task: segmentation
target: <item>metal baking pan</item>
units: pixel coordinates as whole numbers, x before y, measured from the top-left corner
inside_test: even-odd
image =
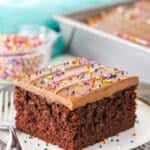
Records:
[[[66,45],[66,49],[69,49],[71,53],[78,56],[87,57],[91,59],[95,59],[101,62],[102,63],[113,67],[116,66],[123,69],[128,70],[129,73],[139,75],[142,82],[150,83],[150,48],[128,41],[112,35],[108,33],[92,28],[81,22],[81,20],[83,20],[98,13],[98,12],[112,8],[121,4],[127,5],[135,2],[138,0],[125,0],[120,3],[110,4],[108,4],[104,6],[100,6],[95,8],[91,8],[84,10],[79,11],[66,14],[58,15],[54,16],[55,20],[59,22],[62,33],[65,40]]]

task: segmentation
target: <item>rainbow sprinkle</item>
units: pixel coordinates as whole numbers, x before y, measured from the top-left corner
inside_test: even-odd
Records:
[[[101,64],[100,64],[95,61],[89,61],[88,59],[82,58],[77,58],[73,60],[71,60],[68,64],[68,62],[51,67],[49,66],[45,69],[43,69],[37,72],[34,73],[37,75],[41,75],[42,77],[38,79],[33,81],[32,83],[34,86],[38,86],[42,89],[46,89],[46,90],[58,93],[62,91],[64,91],[65,95],[68,96],[72,96],[77,95],[77,96],[81,95],[82,96],[86,94],[84,93],[90,92],[97,89],[102,87],[103,84],[108,84],[113,82],[116,80],[121,80],[121,78],[126,76],[128,74],[118,68],[110,68]],[[76,64],[79,68],[83,66],[83,70],[74,74],[65,75],[67,74],[67,68],[75,67],[76,69]],[[31,76],[27,75],[25,77],[30,80]],[[46,75],[44,75],[46,70]]]
[[[44,39],[37,36],[28,36],[16,34],[3,34],[5,35],[0,35],[0,55],[1,53],[0,62],[0,80],[13,80],[22,76],[26,74],[27,73],[34,71],[41,68],[40,67],[41,65],[44,60],[44,54],[38,53],[31,54],[32,50],[40,46],[47,43],[48,42]]]

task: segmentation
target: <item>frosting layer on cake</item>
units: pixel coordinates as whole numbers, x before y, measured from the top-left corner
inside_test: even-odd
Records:
[[[121,70],[117,68],[113,68],[107,67],[94,61],[89,60],[84,58],[76,58],[72,60],[55,66],[49,66],[45,69],[26,76],[16,81],[16,85],[28,91],[35,93],[36,95],[40,95],[46,99],[48,103],[53,103],[53,102],[61,104],[67,106],[71,111],[79,107],[84,106],[89,103],[92,103],[106,97],[112,96],[112,95],[129,87],[138,85],[138,76],[129,76],[126,72]]]

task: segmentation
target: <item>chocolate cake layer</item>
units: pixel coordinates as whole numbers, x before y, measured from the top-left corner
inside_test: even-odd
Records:
[[[75,109],[71,111],[70,109],[63,105],[55,102],[51,103],[41,96],[35,94],[20,87],[16,86],[15,91],[15,106],[17,114],[16,115],[16,127],[22,131],[36,137],[38,137],[49,143],[56,144],[66,150],[80,150],[84,147],[94,144],[101,141],[106,138],[114,135],[120,132],[130,128],[134,126],[135,119],[136,117],[135,112],[136,108],[136,104],[135,100],[136,96],[135,90],[136,86],[130,87],[119,92],[113,94],[112,96],[101,99],[93,103],[86,104],[85,106]]]

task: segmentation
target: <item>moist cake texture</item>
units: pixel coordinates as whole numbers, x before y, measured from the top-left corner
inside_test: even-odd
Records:
[[[126,5],[121,5],[113,8],[107,11],[99,12],[101,13],[94,16],[93,16],[84,21],[86,24],[94,28],[105,31],[117,36],[134,42],[145,46],[150,47],[150,13],[149,15],[150,9],[150,1],[142,0],[132,4]]]
[[[16,127],[22,131],[36,137],[38,137],[49,143],[55,144],[67,150],[80,150],[84,147],[91,145],[117,133],[130,128],[134,126],[135,118],[136,103],[135,102],[136,94],[135,90],[138,84],[138,77],[129,75],[124,71],[117,68],[113,68],[107,67],[94,61],[90,61],[84,58],[76,58],[76,59],[54,66],[50,67],[26,76],[16,81],[15,94],[16,122]]]

